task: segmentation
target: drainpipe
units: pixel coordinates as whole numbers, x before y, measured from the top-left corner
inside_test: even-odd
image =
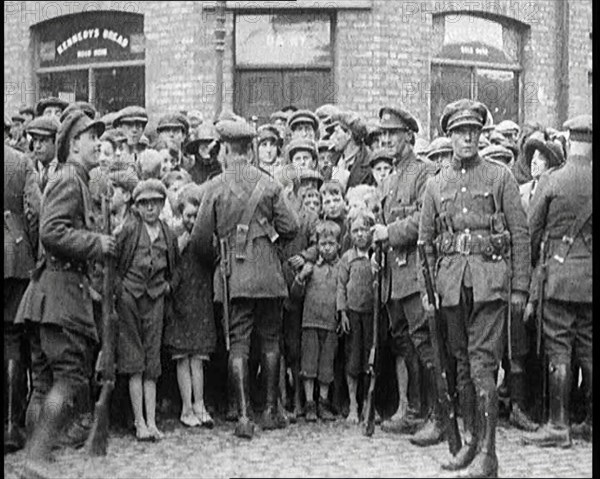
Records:
[[[226,33],[225,28],[225,1],[218,1],[216,7],[215,47],[216,53],[216,86],[215,109],[215,120],[218,118],[222,110],[223,98],[223,60],[225,45],[225,37]]]
[[[558,126],[559,129],[568,118],[569,114],[569,9],[569,0],[559,0],[555,3],[557,6],[557,25],[558,60],[557,91],[558,100],[557,104]]]

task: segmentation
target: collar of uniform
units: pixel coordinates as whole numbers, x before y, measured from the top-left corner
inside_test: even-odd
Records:
[[[461,160],[453,156],[451,163],[453,170],[468,169],[473,168],[479,164],[482,160],[478,153],[477,155],[471,158]]]
[[[71,160],[67,160],[64,165],[69,165],[73,166],[78,175],[83,179],[86,184],[89,182],[89,172],[79,163]]]

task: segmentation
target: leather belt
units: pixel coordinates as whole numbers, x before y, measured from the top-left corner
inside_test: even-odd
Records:
[[[46,260],[46,266],[48,270],[55,271],[71,271],[86,274],[87,270],[87,266],[86,263],[77,262],[63,261],[55,257],[51,257]]]

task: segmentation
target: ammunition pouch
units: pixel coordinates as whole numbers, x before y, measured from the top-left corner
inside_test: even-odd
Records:
[[[507,254],[510,247],[510,234],[506,231],[500,234],[477,234],[467,231],[453,234],[449,232],[444,232],[436,241],[435,245],[440,256],[447,256],[456,254],[465,255],[480,255],[487,261],[501,261]]]

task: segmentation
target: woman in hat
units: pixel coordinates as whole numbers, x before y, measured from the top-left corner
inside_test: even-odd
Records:
[[[258,167],[264,170],[273,176],[276,168],[280,166],[282,161],[280,157],[282,144],[283,142],[279,130],[273,125],[268,124],[258,128],[257,151],[258,149]]]

